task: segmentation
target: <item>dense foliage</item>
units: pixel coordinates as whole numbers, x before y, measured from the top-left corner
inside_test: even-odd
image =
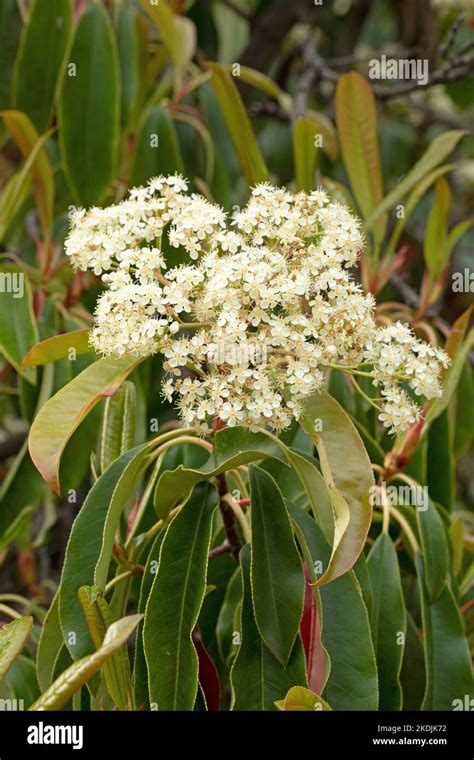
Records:
[[[0,471],[0,702],[39,710],[471,710],[474,604],[472,443],[474,428],[471,226],[474,181],[472,16],[441,2],[339,2],[319,4],[273,0],[110,0],[0,0],[0,239]],[[428,65],[426,82],[385,75],[375,65],[384,55]]]

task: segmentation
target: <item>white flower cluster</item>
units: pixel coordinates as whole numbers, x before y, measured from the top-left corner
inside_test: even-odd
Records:
[[[77,268],[93,270],[109,287],[98,300],[92,343],[98,352],[146,356],[161,351],[168,376],[162,391],[169,400],[176,399],[184,423],[205,432],[216,415],[230,426],[240,424],[252,429],[264,425],[279,431],[300,415],[304,399],[324,385],[324,367],[338,365],[350,370],[365,365],[375,385],[381,386],[380,420],[394,432],[404,429],[419,417],[419,407],[398,383],[404,380],[416,394],[429,399],[439,395],[441,367],[447,365],[447,355],[416,338],[401,322],[381,329],[374,320],[374,301],[351,277],[349,270],[356,262],[363,243],[358,221],[339,203],[331,202],[324,191],[293,194],[265,183],[254,187],[248,205],[228,222],[223,210],[197,194],[187,195],[187,183],[179,176],[153,178],[147,186],[133,189],[128,200],[107,208],[75,211],[65,249]],[[167,270],[164,251],[174,247],[185,253],[187,261]]]

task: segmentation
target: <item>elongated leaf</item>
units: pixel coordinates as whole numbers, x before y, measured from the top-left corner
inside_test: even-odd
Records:
[[[322,392],[314,395],[306,402],[301,421],[302,428],[314,439],[319,454],[322,472],[333,508],[335,525],[332,552],[328,565],[318,581],[318,586],[327,583],[343,574],[354,565],[364,546],[366,537],[371,523],[372,509],[369,498],[374,481],[370,461],[357,430],[348,416],[339,404],[330,396]],[[340,446],[343,439],[345,446]]]
[[[0,108],[7,108],[11,106],[11,85],[15,60],[23,26],[17,0],[0,0]]]
[[[451,130],[445,132],[433,140],[428,149],[411,170],[381,202],[366,221],[365,224],[366,229],[370,229],[385,213],[391,209],[426,176],[430,172],[442,163],[442,162],[454,149],[462,137],[467,134],[465,130]]]
[[[241,612],[241,643],[231,671],[231,681],[234,697],[232,709],[236,711],[247,710],[274,710],[274,703],[294,685],[307,686],[304,652],[299,636],[296,640],[286,668],[278,661],[267,647],[261,637],[254,618],[251,589],[250,572],[250,545],[245,545],[238,556],[242,567],[243,601]]]
[[[426,500],[425,509],[416,508],[416,518],[420,537],[424,567],[424,577],[430,600],[433,601],[437,599],[445,586],[449,569],[449,551],[447,535],[441,519],[436,508],[431,500]]]
[[[107,630],[114,622],[112,613],[100,590],[96,587],[85,586],[80,588],[78,594],[94,644],[97,650],[102,646]],[[103,669],[105,681],[109,692],[116,705],[122,710],[128,709],[132,706],[131,697],[132,690],[130,664],[126,647],[122,646],[104,665]]]
[[[322,139],[322,148],[325,154],[333,161],[337,159],[339,151],[338,139],[336,130],[331,120],[324,113],[308,108],[305,114],[305,118],[315,125]]]
[[[50,686],[54,679],[54,670],[56,661],[59,653],[63,645],[63,635],[60,623],[59,614],[59,593],[56,593],[44,618],[39,641],[36,660],[36,673],[39,686],[42,692]]]
[[[82,16],[76,32],[59,106],[59,133],[62,162],[73,194],[77,202],[85,206],[93,205],[102,199],[115,175],[120,118],[119,68],[116,44],[107,13],[101,4],[93,3]]]
[[[372,634],[377,663],[380,695],[379,710],[400,710],[402,705],[402,692],[400,682],[400,675],[404,651],[407,620],[397,554],[389,534],[381,533],[373,545],[368,558],[368,566],[373,594],[371,621]]]
[[[252,543],[251,548],[251,564],[252,592],[256,623],[266,645],[283,666],[287,664],[299,629],[303,608],[305,584],[302,564],[294,540],[290,520],[281,494],[273,478],[262,469],[252,465],[250,469]]]
[[[319,590],[322,614],[322,644],[329,658],[326,666],[329,671],[323,696],[334,710],[378,710],[378,683],[376,663],[368,615],[359,584],[352,570],[334,581],[323,586]],[[298,527],[297,537],[309,566],[313,566],[318,574],[320,565],[325,566],[328,562],[331,550],[320,529],[314,520],[300,508],[288,504],[291,516]]]
[[[71,0],[33,0],[27,24],[24,28],[16,61],[13,85],[13,105],[28,115],[38,131],[42,132],[50,125],[53,107],[64,73],[65,57],[69,47],[72,23],[72,7]]]
[[[301,625],[300,633],[305,652],[307,668],[308,683],[311,689],[318,694],[322,692],[326,681],[325,674],[325,666],[326,654],[322,645],[321,637],[322,621],[321,621],[319,592],[312,584],[312,579],[307,565],[305,563],[305,591],[304,610]]]
[[[135,448],[113,462],[94,484],[73,524],[66,552],[59,591],[59,610],[64,639],[73,658],[77,659],[84,656],[92,651],[93,645],[77,594],[81,587],[95,585],[103,589],[106,582],[111,558],[113,543],[121,515],[148,454],[147,444]]]
[[[156,25],[160,33],[161,37],[173,60],[177,66],[183,66],[192,56],[194,49],[190,51],[186,43],[186,39],[179,25],[179,20],[173,13],[167,0],[161,0],[157,3],[150,3],[149,0],[140,0],[140,4]],[[186,22],[186,18],[181,20]]]
[[[324,700],[311,690],[304,687],[296,686],[289,690],[284,699],[275,703],[278,709],[282,711],[328,711],[332,709]]]
[[[454,710],[459,699],[463,703],[466,694],[470,699],[474,693],[473,686],[471,662],[468,644],[465,634],[463,621],[451,589],[446,584],[438,598],[433,604],[429,602],[427,591],[423,580],[424,574],[420,556],[416,562],[419,575],[423,625],[423,641],[425,653],[426,681],[426,688],[421,710]]]
[[[465,363],[469,353],[474,343],[474,327],[469,332],[464,340],[458,346],[454,356],[450,354],[452,358],[451,364],[448,369],[443,379],[443,395],[433,401],[425,417],[425,432],[429,429],[430,424],[446,410],[457,387]]]
[[[54,192],[54,181],[53,174],[47,153],[44,149],[39,152],[31,172],[35,190],[36,203],[40,220],[45,237],[50,236],[53,220]],[[29,157],[39,138],[37,131],[26,114],[13,110],[3,110],[1,115],[9,132],[15,141],[25,160]]]
[[[474,434],[474,383],[470,363],[466,362],[461,371],[456,396],[456,414],[454,430],[454,453],[456,458],[460,458],[466,454],[471,444]]]
[[[35,344],[25,356],[22,363],[22,367],[26,368],[45,365],[63,358],[70,358],[93,352],[89,342],[90,330],[86,329],[59,334]]]
[[[130,615],[112,624],[108,629],[102,645],[99,650],[71,665],[38,699],[29,709],[34,711],[57,710],[67,703],[73,694],[90,679],[125,642],[135,629],[142,616],[138,615]]]
[[[198,627],[196,627],[192,633],[192,640],[197,652],[199,666],[198,673],[199,684],[205,697],[207,707],[209,711],[218,711],[220,706],[220,684],[218,672],[215,664],[205,647]]]
[[[298,118],[294,124],[292,134],[295,171],[295,182],[297,191],[303,191],[310,192],[314,189],[316,168],[317,168],[318,150],[315,140],[318,133],[317,125],[313,122],[304,118]]]
[[[453,440],[450,416],[447,409],[441,415],[434,420],[430,428],[428,436],[427,468],[429,493],[432,500],[442,505],[449,511],[453,508],[455,501],[455,462],[453,448]],[[469,409],[464,411],[469,416]]]
[[[197,489],[189,502],[172,520],[162,544],[159,565],[147,603],[143,633],[144,649],[148,667],[150,703],[155,703],[158,710],[192,710],[198,690],[198,657],[191,639],[205,593],[207,564],[211,537],[212,520],[216,504],[215,490],[207,485],[204,489]]]
[[[174,123],[168,108],[163,106],[155,106],[145,115],[139,130],[136,152],[131,181],[132,186],[144,184],[152,177],[162,174],[168,174],[184,171],[184,167]]]
[[[28,277],[22,272],[12,267],[0,268],[0,277],[3,283],[2,291],[0,295],[3,303],[0,324],[0,351],[7,360],[19,373],[23,377],[31,383],[36,384],[36,369],[22,369],[22,359],[29,350],[38,340],[38,332],[33,310],[32,291]]]
[[[46,141],[49,139],[51,132],[45,132],[36,142],[23,166],[11,176],[3,189],[0,198],[0,239],[4,238],[10,225],[26,199],[31,185],[33,172],[38,158]]]
[[[218,617],[216,628],[216,636],[220,656],[226,663],[233,651],[233,633],[235,629],[234,623],[236,612],[242,598],[242,586],[240,574],[240,568],[237,568],[231,578],[226,588],[225,595]]]
[[[32,616],[26,616],[15,619],[0,629],[0,684],[3,680],[7,672],[14,662],[16,658],[22,650],[27,640],[32,628],[33,620]]]
[[[119,4],[117,23],[117,41],[121,75],[120,79],[121,83],[121,123],[122,129],[127,129],[135,109],[138,94],[139,82],[139,45],[138,32],[136,24],[136,16],[131,8],[129,0],[124,0]]]
[[[353,192],[363,215],[366,220],[383,200],[383,181],[377,130],[376,102],[370,86],[364,77],[355,71],[342,76],[338,83],[336,93],[336,120],[340,144],[345,166],[349,176]],[[385,232],[386,218],[381,218],[376,227],[377,236],[380,240]]]
[[[60,493],[59,474],[60,460],[66,444],[81,422],[101,398],[113,395],[139,361],[136,357],[107,357],[99,360],[87,368],[53,396],[40,410],[31,427],[29,439],[29,448],[31,457],[35,465],[44,478],[56,492]]]
[[[403,695],[403,707],[404,711],[413,710],[420,711],[425,689],[425,670],[424,653],[422,641],[422,634],[418,629],[411,615],[407,612],[407,628],[403,662],[400,677]]]
[[[197,483],[208,480],[217,475],[239,465],[270,457],[285,461],[284,456],[277,442],[263,433],[250,433],[242,428],[235,428],[220,429],[215,435],[213,452],[204,466],[199,469],[190,469],[180,465],[176,469],[163,472],[158,480],[154,499],[155,509],[160,517],[164,517],[168,514],[170,509],[187,495]]]
[[[424,240],[424,258],[430,272],[433,281],[437,280],[442,273],[446,265],[450,252],[447,247],[447,229],[451,199],[451,192],[447,181],[442,177],[436,181],[433,203],[428,217]]]
[[[216,98],[223,115],[240,161],[241,166],[249,187],[268,179],[268,173],[243,103],[236,87],[225,68],[215,63],[208,63],[212,76],[212,84]]]
[[[135,440],[137,408],[136,393],[135,385],[131,382],[125,381],[119,390],[111,397],[106,400],[101,430],[98,455],[99,470],[102,472],[116,459],[134,446]]]

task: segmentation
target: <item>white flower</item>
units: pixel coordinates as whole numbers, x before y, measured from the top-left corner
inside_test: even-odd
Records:
[[[417,339],[408,326],[400,323],[378,328],[374,318],[375,301],[352,279],[348,268],[354,265],[363,243],[359,222],[344,205],[332,202],[323,190],[293,194],[264,182],[253,189],[248,205],[228,221],[223,210],[197,194],[187,195],[187,182],[180,175],[153,178],[146,187],[134,188],[125,202],[104,209],[78,210],[71,215],[71,230],[64,247],[75,267],[94,271],[108,287],[98,300],[91,342],[97,351],[108,354],[147,356],[161,351],[167,376],[161,391],[168,400],[174,399],[184,423],[205,433],[216,414],[230,426],[284,428],[300,416],[306,399],[325,385],[324,365],[339,365],[349,370],[368,364],[375,385],[380,386],[383,401],[379,418],[393,433],[405,429],[419,418],[419,408],[397,383],[406,381],[416,395],[431,399],[441,394],[441,371],[450,361],[443,351]],[[163,254],[162,243],[165,234],[171,248],[181,248],[190,262],[172,267]]]

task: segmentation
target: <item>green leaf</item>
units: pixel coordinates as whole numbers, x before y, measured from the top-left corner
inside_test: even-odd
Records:
[[[77,28],[59,104],[59,131],[61,158],[75,201],[85,206],[96,204],[103,198],[115,176],[120,118],[119,65],[115,38],[105,8],[100,3],[93,3],[83,15]]]
[[[42,406],[31,427],[29,439],[29,449],[32,460],[43,477],[56,492],[60,493],[59,468],[62,454],[68,441],[81,422],[101,398],[113,395],[140,360],[135,357],[105,357],[92,364],[59,391]]]
[[[270,457],[286,462],[278,443],[264,433],[252,433],[240,427],[226,428],[217,432],[214,439],[214,449],[207,462],[200,469],[190,469],[180,465],[174,470],[165,471],[160,475],[155,492],[154,503],[158,516],[162,518],[166,517],[172,507],[189,494],[197,483],[210,479],[223,472],[240,465]]]
[[[47,689],[29,709],[35,711],[57,710],[67,703],[73,694],[91,678],[96,672],[102,668],[109,658],[119,650],[133,632],[142,616],[138,615],[130,615],[114,623],[108,628],[102,645],[99,650],[76,662],[57,678],[55,682]]]
[[[0,684],[3,680],[7,672],[23,649],[32,629],[33,619],[30,615],[16,619],[0,628]]]
[[[280,711],[329,711],[332,709],[322,698],[306,687],[294,686],[287,693],[284,699],[274,703]]]
[[[443,505],[448,511],[453,508],[455,501],[455,464],[450,416],[447,409],[441,415],[434,420],[429,430],[428,439],[427,465],[429,494],[432,500]]]
[[[215,63],[207,62],[207,66],[211,71],[213,89],[235,147],[241,166],[249,187],[253,186],[268,179],[268,173],[251,125],[250,121],[239,93],[231,78],[225,68]]]
[[[36,660],[36,672],[37,678],[41,691],[45,691],[50,686],[54,679],[54,673],[58,655],[63,646],[63,635],[60,623],[59,612],[59,594],[57,591],[44,618],[39,641]]]
[[[427,174],[440,165],[443,161],[454,149],[463,136],[468,133],[464,130],[451,130],[445,132],[434,139],[430,144],[428,149],[410,171],[383,200],[372,213],[365,223],[365,228],[369,229],[383,216],[391,209],[424,178]]]
[[[276,700],[280,699],[294,684],[307,685],[305,657],[301,641],[298,636],[285,669],[267,647],[261,637],[254,618],[251,589],[250,572],[250,546],[245,544],[239,556],[242,572],[243,600],[241,611],[241,643],[231,671],[231,681],[233,692],[233,711],[259,711],[272,710]]]
[[[176,515],[170,524],[161,547],[159,567],[147,602],[143,632],[144,648],[148,668],[150,703],[155,703],[158,710],[193,710],[198,688],[198,658],[191,636],[196,624],[206,589],[206,577],[213,516],[216,505],[215,489],[207,486],[195,491],[192,498]]]
[[[4,238],[10,225],[26,200],[36,165],[37,160],[45,143],[50,138],[51,130],[40,137],[36,142],[23,166],[8,179],[2,191],[0,198],[0,239]]]
[[[451,202],[451,193],[448,182],[441,176],[436,182],[433,203],[428,217],[424,240],[424,258],[430,273],[432,281],[436,281],[442,273],[448,261],[450,252],[446,245],[447,241],[447,232],[449,213]]]
[[[100,471],[104,472],[112,462],[133,447],[135,442],[136,420],[137,411],[136,406],[136,392],[135,385],[131,382],[125,381],[115,394],[106,400],[101,429],[98,453],[98,463]]]
[[[138,186],[144,184],[152,177],[162,174],[171,174],[177,172],[185,172],[175,127],[168,108],[164,106],[155,106],[145,113],[138,133],[137,146],[131,180],[131,186]]]
[[[416,519],[421,543],[425,582],[429,595],[430,601],[435,601],[441,593],[446,583],[450,565],[448,540],[443,523],[439,514],[431,499],[427,499],[424,505],[424,509],[416,508]]]
[[[302,118],[298,118],[294,124],[292,133],[295,170],[295,178],[296,190],[310,192],[314,189],[316,169],[318,161],[318,149],[314,140],[318,134],[318,126],[313,122],[308,119]]]
[[[474,344],[474,327],[469,332],[464,340],[458,346],[454,356],[451,355],[451,364],[445,374],[443,380],[443,395],[433,401],[425,417],[425,424],[424,431],[428,430],[430,425],[438,416],[444,412],[447,408],[456,389],[465,363],[471,349]]]
[[[252,542],[251,547],[251,566],[252,592],[256,623],[266,645],[283,666],[287,664],[299,629],[303,608],[305,584],[302,563],[294,541],[291,523],[281,494],[273,478],[264,470],[252,465],[250,469],[251,517]]]
[[[474,384],[472,370],[469,361],[465,362],[461,371],[457,388],[456,399],[456,407],[454,431],[454,451],[455,457],[459,459],[466,454],[470,446],[474,436]]]
[[[371,548],[368,558],[368,566],[373,594],[371,621],[372,634],[378,669],[380,697],[379,709],[383,711],[400,710],[402,705],[402,694],[400,678],[404,649],[407,621],[397,553],[389,534],[381,533]]]
[[[132,689],[130,663],[126,647],[122,646],[104,665],[103,669],[104,677],[109,693],[113,700],[120,710],[132,709]],[[78,594],[94,645],[98,650],[102,645],[108,628],[114,621],[112,613],[100,590],[94,586],[84,586],[79,589]]]
[[[117,23],[117,41],[121,75],[121,123],[122,129],[127,130],[136,106],[139,84],[139,47],[138,33],[136,25],[136,15],[131,9],[129,0],[122,0],[119,5]]]
[[[33,0],[29,15],[28,22],[24,28],[15,65],[12,95],[14,107],[28,115],[39,132],[44,131],[51,123],[53,108],[64,73],[65,56],[69,47],[72,24],[72,9],[71,0]]]
[[[59,591],[59,610],[64,639],[73,658],[77,659],[92,652],[92,642],[77,594],[81,587],[96,585],[103,590],[107,581],[113,546],[121,515],[133,491],[134,486],[144,467],[149,450],[149,446],[145,444],[135,448],[113,462],[94,484],[73,524],[66,551]]]
[[[38,340],[38,332],[33,307],[32,291],[28,277],[21,271],[13,267],[0,267],[0,277],[4,284],[2,290],[2,297],[4,301],[0,323],[0,352],[17,371],[23,377],[31,383],[36,384],[36,369],[22,369],[22,359],[29,350]]]
[[[25,356],[22,363],[23,368],[27,368],[46,365],[59,359],[66,358],[71,360],[77,356],[94,352],[89,342],[90,329],[82,329],[56,335],[39,342],[35,344]]]
[[[46,238],[50,235],[53,222],[54,198],[54,180],[52,170],[46,150],[42,149],[38,154],[36,159],[32,166],[31,173],[34,186],[37,209],[43,232]],[[13,110],[5,110],[0,113],[7,129],[20,150],[24,159],[27,160],[39,140],[37,131],[26,114]]]
[[[377,670],[368,614],[355,573],[351,571],[319,589],[322,618],[321,642],[329,657],[330,670],[323,696],[334,710],[378,710],[378,685]],[[298,541],[308,564],[318,573],[320,566],[325,567],[329,559],[331,550],[320,529],[313,519],[300,508],[287,504],[291,515],[298,528],[297,533]]]
[[[367,220],[383,200],[383,181],[377,130],[377,119],[376,102],[370,86],[364,77],[357,72],[350,72],[340,77],[336,91],[336,121],[342,154],[353,192],[363,216]],[[385,234],[386,218],[381,218],[376,228],[377,237],[380,241]]]
[[[403,710],[407,711],[411,710],[420,711],[425,689],[425,670],[424,653],[422,641],[422,634],[418,630],[412,617],[407,611],[407,628],[402,669],[400,677],[402,686],[403,700]]]
[[[160,35],[176,66],[181,67],[185,65],[192,57],[194,53],[194,46],[189,44],[189,29],[184,30],[180,22],[188,26],[189,19],[182,19],[174,15],[169,5],[168,0],[161,0],[157,4],[152,4],[147,0],[140,0],[140,4],[156,25],[160,33]]]
[[[231,577],[227,585],[223,602],[219,612],[216,627],[216,636],[219,653],[222,659],[227,662],[231,655],[234,647],[233,640],[233,633],[236,629],[234,624],[236,612],[242,598],[242,586],[240,572],[240,568],[237,568]]]
[[[469,231],[474,224],[474,221],[470,220],[465,220],[467,221],[460,222],[452,228],[447,236],[446,243],[445,260],[448,261],[451,254],[458,242],[465,233]]]
[[[370,503],[370,495],[374,480],[369,458],[356,428],[342,407],[328,394],[321,392],[312,396],[305,404],[301,420],[302,427],[313,439],[319,454],[322,474],[327,487],[334,513],[334,537],[331,557],[323,575],[318,579],[318,585],[322,585],[331,581],[343,574],[353,566],[363,549],[372,518],[372,507]]]
[[[11,106],[11,101],[10,94],[15,60],[23,26],[17,0],[0,0],[0,108],[7,108]]]
[[[424,635],[423,639],[427,682],[421,710],[454,710],[458,700],[463,702],[465,695],[472,697],[473,691],[471,660],[463,622],[457,603],[449,586],[445,585],[438,599],[430,604],[424,581],[424,575],[421,558],[417,557],[416,565],[418,570]]]

